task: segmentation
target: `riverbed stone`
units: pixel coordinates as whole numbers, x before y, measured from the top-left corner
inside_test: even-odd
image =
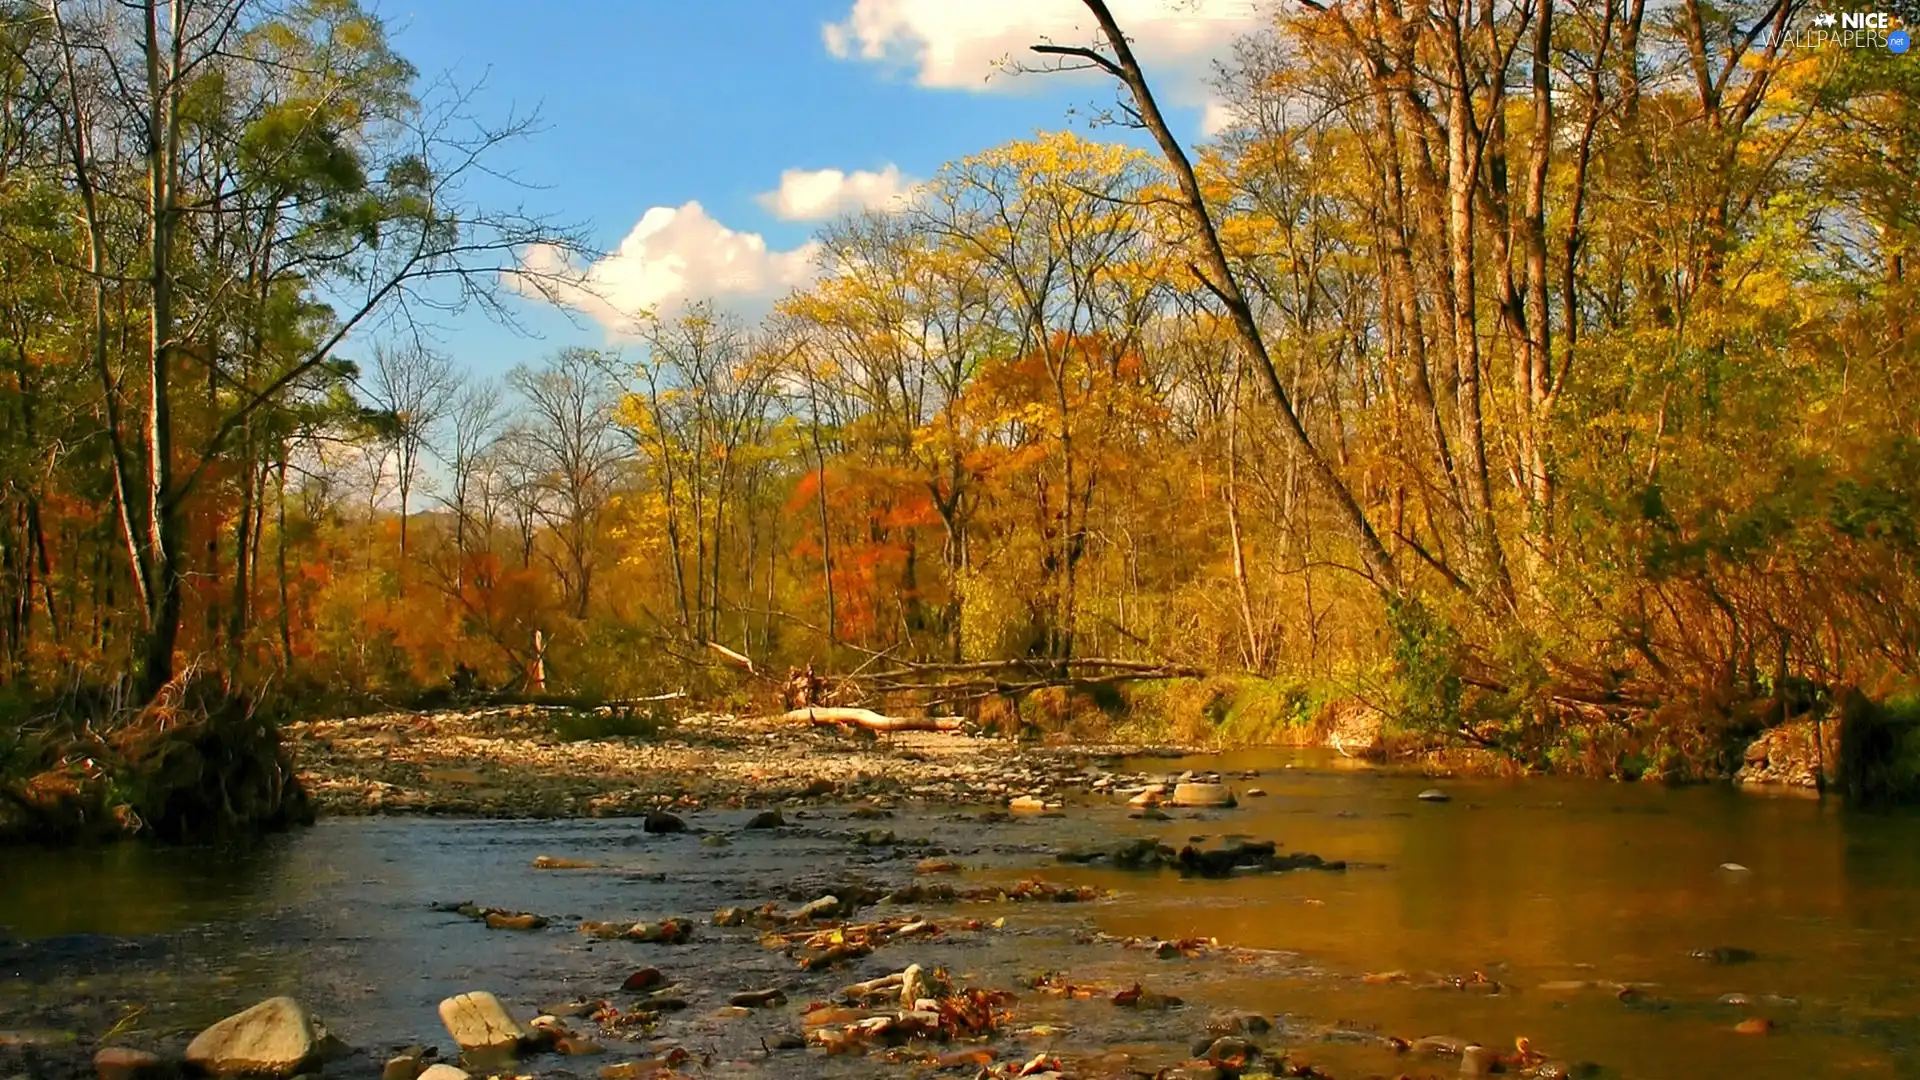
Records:
[[[1262,1035],[1270,1031],[1272,1027],[1270,1020],[1265,1016],[1258,1013],[1243,1011],[1233,1011],[1214,1015],[1208,1020],[1207,1030],[1209,1035],[1215,1037],[1230,1035]]]
[[[320,1033],[302,1005],[291,997],[274,997],[212,1025],[193,1039],[185,1052],[186,1061],[201,1072],[215,1076],[291,1077],[318,1063],[321,1056]]]
[[[655,811],[647,814],[643,820],[643,830],[648,833],[661,834],[681,833],[686,831],[686,823],[676,815],[663,811]]]
[[[1463,1047],[1460,1056],[1460,1076],[1488,1076],[1494,1073],[1499,1065],[1497,1053],[1491,1048],[1476,1044]]]
[[[157,1055],[146,1051],[117,1047],[103,1047],[94,1055],[94,1068],[98,1080],[165,1080],[175,1071],[166,1061]]]
[[[529,1035],[491,992],[475,991],[456,995],[442,1001],[439,1006],[439,1014],[449,1033],[463,1050],[500,1050],[516,1048]]]
[[[1424,790],[1417,795],[1418,800],[1431,803],[1445,803],[1451,801],[1451,796],[1440,789],[1435,788]]]
[[[470,1073],[456,1066],[445,1063],[437,1063],[430,1066],[420,1073],[417,1080],[471,1080]]]
[[[1209,1063],[1236,1071],[1244,1068],[1260,1056],[1261,1050],[1245,1038],[1238,1036],[1223,1036],[1212,1041],[1202,1055]]]
[[[381,1080],[417,1080],[425,1068],[425,1063],[419,1053],[403,1053],[390,1058],[383,1066],[381,1073]]]
[[[1174,806],[1192,808],[1229,808],[1236,805],[1236,800],[1231,788],[1222,783],[1206,781],[1187,781],[1176,785],[1169,801]]]

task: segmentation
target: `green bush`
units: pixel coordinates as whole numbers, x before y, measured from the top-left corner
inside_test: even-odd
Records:
[[[1219,741],[1228,745],[1270,745],[1299,742],[1304,734],[1312,728],[1321,709],[1332,696],[1325,688],[1297,680],[1248,678],[1240,681],[1220,723]]]
[[[1336,695],[1328,687],[1301,680],[1219,675],[1198,679],[1179,679],[1137,684],[1128,689],[1129,721],[1122,733],[1133,739],[1163,739],[1184,744],[1224,747],[1299,744],[1312,728],[1322,707]]]

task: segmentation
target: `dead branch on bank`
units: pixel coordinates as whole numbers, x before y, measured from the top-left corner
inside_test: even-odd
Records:
[[[716,653],[726,662],[742,668],[750,674],[758,674],[758,670],[750,657],[729,648],[717,642],[709,641],[706,646],[712,651]]]

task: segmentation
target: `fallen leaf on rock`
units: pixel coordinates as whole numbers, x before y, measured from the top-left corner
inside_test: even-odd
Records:
[[[633,972],[622,982],[621,990],[629,992],[645,992],[666,984],[667,979],[657,968],[647,967]]]
[[[669,918],[658,923],[637,922],[633,923],[582,921],[579,925],[579,932],[598,940],[614,940],[619,939],[647,943],[681,944],[691,938],[694,924],[689,920]]]
[[[1144,989],[1141,984],[1136,983],[1131,988],[1117,992],[1112,999],[1115,1006],[1148,1010],[1160,1010],[1176,1007],[1184,1003],[1178,997],[1160,994]]]
[[[811,971],[823,970],[836,964],[860,959],[872,953],[873,949],[868,945],[842,944],[831,945],[823,949],[809,953],[800,959],[800,965],[805,969]]]
[[[984,1067],[993,1064],[997,1058],[997,1052],[990,1048],[982,1047],[945,1053],[934,1056],[929,1063],[935,1068],[941,1070],[953,1070]]]
[[[1074,984],[1063,973],[1049,972],[1035,978],[1031,983],[1031,988],[1045,995],[1073,999],[1087,999],[1106,996],[1108,992],[1100,986],[1091,984]]]
[[[1031,1059],[1021,1066],[1014,1076],[1019,1077],[1032,1077],[1045,1072],[1057,1072],[1062,1068],[1058,1059],[1046,1054],[1040,1054]]]
[[[658,1019],[658,1012],[638,1008],[625,1012],[610,1004],[608,1004],[591,1015],[590,1019],[604,1029],[613,1031],[650,1024]]]
[[[549,924],[545,917],[529,913],[509,913],[494,911],[484,915],[484,924],[491,929],[524,930],[536,930],[546,928]]]

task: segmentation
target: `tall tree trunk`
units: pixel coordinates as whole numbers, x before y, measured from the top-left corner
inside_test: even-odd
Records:
[[[252,575],[253,528],[259,475],[254,465],[251,422],[243,426],[240,452],[245,466],[240,472],[241,494],[239,510],[236,516],[234,578],[228,615],[227,642],[230,666],[237,672],[243,660],[243,644],[248,628]]]
[[[287,449],[283,443],[276,466],[277,488],[276,513],[276,569],[278,596],[278,625],[284,671],[290,671],[293,664],[292,623],[289,599],[286,498],[287,494]]]
[[[1265,666],[1263,643],[1254,622],[1239,509],[1238,458],[1238,433],[1240,409],[1239,368],[1237,364],[1231,394],[1226,455],[1227,473],[1223,495],[1229,528],[1233,572],[1238,609],[1244,640],[1247,667],[1254,672],[1264,672]]]
[[[89,298],[91,322],[90,351],[96,375],[101,384],[108,442],[113,509],[128,559],[129,569],[144,620],[150,620],[154,587],[144,531],[134,521],[136,469],[127,445],[121,405],[121,388],[109,361],[105,227],[94,172],[90,114],[84,105],[72,46],[58,0],[49,0],[48,11],[58,36],[71,111],[64,151],[70,154],[82,209],[81,220],[87,236]]]
[[[1398,569],[1348,485],[1341,479],[1307,433],[1290,396],[1283,387],[1244,291],[1228,262],[1191,162],[1163,117],[1127,39],[1104,0],[1082,0],[1100,26],[1112,59],[1094,50],[1055,46],[1035,46],[1038,51],[1080,56],[1102,67],[1126,86],[1143,123],[1152,134],[1176,177],[1183,205],[1197,230],[1202,263],[1194,271],[1228,312],[1240,346],[1269,389],[1281,413],[1283,435],[1303,459],[1315,483],[1333,505],[1334,510],[1358,547],[1360,558],[1376,587],[1388,596],[1399,596],[1404,588]]]
[[[143,698],[150,699],[171,680],[183,604],[180,552],[181,509],[174,500],[172,477],[173,426],[170,379],[174,342],[172,249],[176,209],[175,186],[182,121],[177,107],[179,62],[185,34],[183,2],[176,0],[170,5],[170,48],[162,44],[158,0],[146,0],[144,48],[149,106],[147,140],[152,291],[148,340],[147,480],[141,505],[152,567],[151,616],[140,683]]]
[[[1524,222],[1527,339],[1516,379],[1516,393],[1523,412],[1519,432],[1521,468],[1524,476],[1523,492],[1534,508],[1536,524],[1543,535],[1550,534],[1551,490],[1542,442],[1545,436],[1545,410],[1551,375],[1551,339],[1546,234],[1546,195],[1554,121],[1551,87],[1553,0],[1539,0],[1531,69],[1534,130],[1532,134]]]
[[[830,646],[837,644],[837,616],[833,570],[830,523],[827,496],[827,479],[823,444],[820,435],[817,386],[810,370],[807,377],[811,410],[810,425],[811,440],[816,460],[816,502],[822,549],[822,576],[825,592],[827,633]]]

